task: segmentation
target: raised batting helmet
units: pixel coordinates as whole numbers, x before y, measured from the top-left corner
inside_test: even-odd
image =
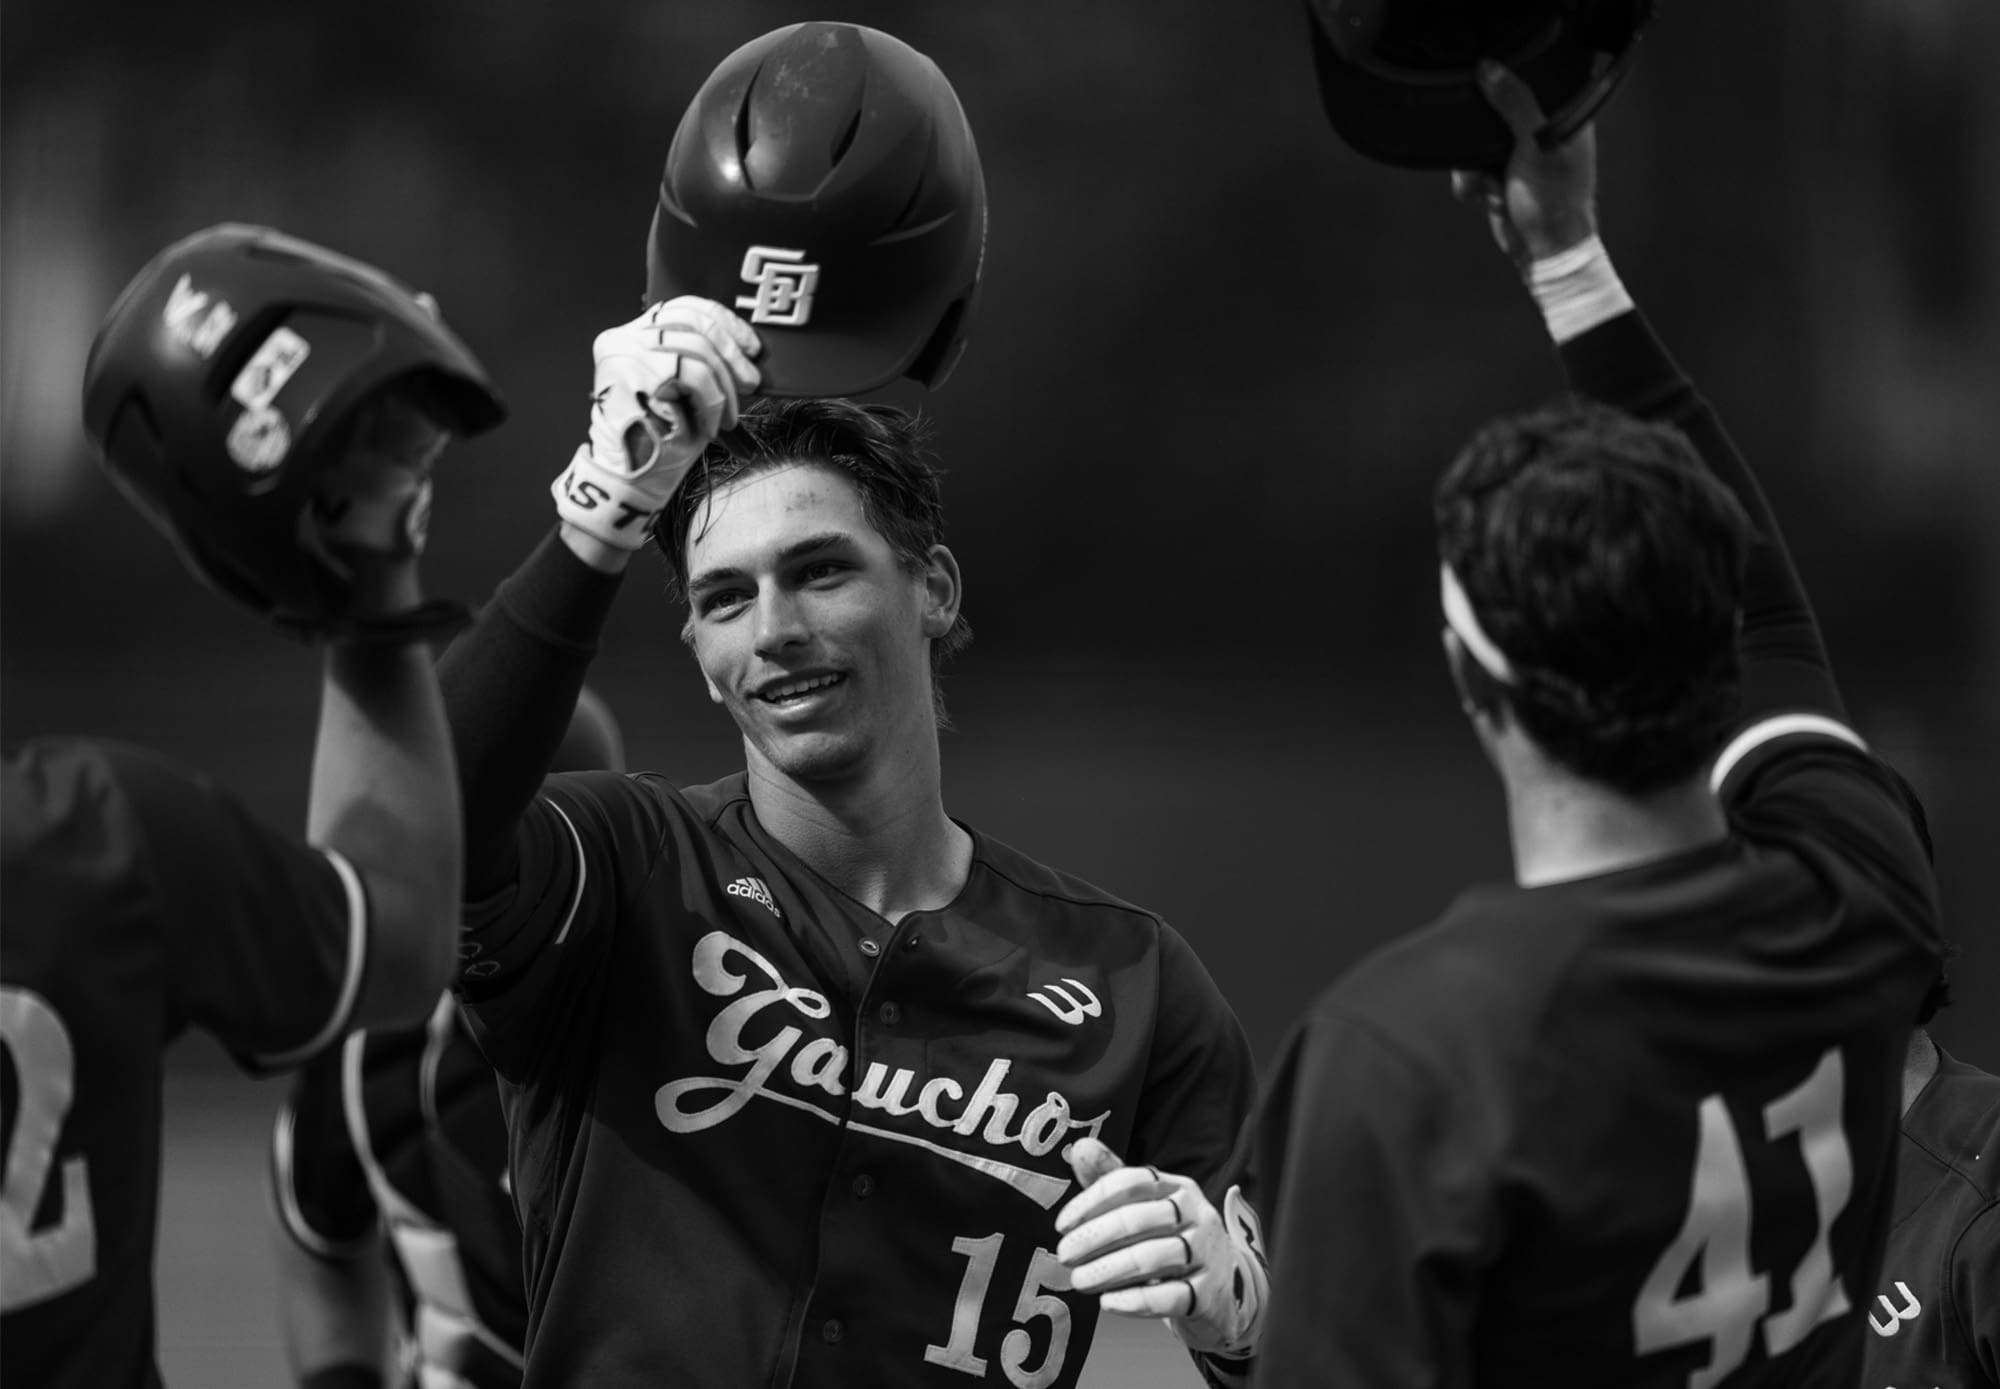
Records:
[[[175,544],[193,571],[217,589],[301,635],[341,630],[350,586],[313,540],[308,508],[318,474],[338,459],[342,428],[366,397],[392,383],[411,389],[439,424],[460,437],[497,425],[506,412],[478,359],[410,291],[372,267],[267,228],[223,223],[169,246],[144,267],[115,302],[93,341],[84,373],[84,423],[116,484]]]
[[[1537,139],[1547,148],[1567,140],[1591,118],[1622,79],[1654,7],[1651,0],[1305,0],[1319,85],[1326,113],[1337,134],[1359,153],[1404,168],[1494,170],[1505,166],[1513,148],[1512,134],[1477,86],[1476,65],[1485,58],[1501,62],[1530,85],[1548,119]]]
[[[986,237],[986,188],[972,132],[951,86],[933,62],[887,33],[851,24],[803,23],[769,33],[730,54],[702,85],[677,129],[667,160],[649,241],[648,302],[693,294],[731,305],[760,332],[763,393],[784,396],[857,395],[906,375],[932,388],[942,384],[961,354],[976,302]]]

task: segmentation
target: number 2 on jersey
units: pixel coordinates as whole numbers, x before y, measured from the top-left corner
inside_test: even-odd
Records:
[[[1026,1363],[1033,1342],[1024,1325],[1009,1331],[1001,1346],[1002,1370],[1015,1389],[1045,1389],[1061,1374],[1071,1330],[1071,1312],[1066,1302],[1053,1294],[1070,1288],[1070,1275],[1051,1252],[1037,1247],[1013,1311],[1013,1319],[1020,1324],[1037,1315],[1050,1321],[1050,1345],[1039,1366],[1029,1368]],[[968,1266],[959,1290],[947,1344],[926,1346],[924,1360],[980,1379],[986,1375],[987,1361],[972,1351],[987,1294],[1005,1237],[998,1232],[984,1237],[956,1237],[951,1244],[954,1253],[968,1258]]]
[[[74,1055],[68,1032],[54,1009],[32,990],[0,987],[0,1039],[11,1054],[18,1081],[18,1110],[5,1156],[4,1182],[0,1184],[0,1310],[9,1312],[38,1303],[88,1282],[95,1274],[95,1231],[84,1157],[72,1155],[61,1163],[61,1219],[53,1228],[31,1233],[31,1226],[43,1198],[54,1150],[73,1098]]]
[[[1817,1236],[1791,1277],[1788,1309],[1766,1316],[1770,1301],[1769,1276],[1750,1268],[1751,1192],[1739,1138],[1721,1094],[1707,1096],[1698,1108],[1699,1134],[1687,1216],[1679,1232],[1654,1265],[1633,1306],[1632,1322],[1638,1355],[1703,1341],[1711,1342],[1709,1363],[1689,1376],[1689,1389],[1708,1389],[1744,1363],[1760,1321],[1766,1353],[1774,1358],[1794,1348],[1817,1326],[1849,1310],[1850,1303],[1832,1259],[1830,1229],[1852,1195],[1852,1156],[1841,1122],[1844,1094],[1844,1065],[1838,1048],[1829,1048],[1806,1080],[1763,1108],[1765,1139],[1775,1141],[1795,1131],[1815,1196]],[[1700,1287],[1683,1298],[1676,1295],[1698,1261]]]

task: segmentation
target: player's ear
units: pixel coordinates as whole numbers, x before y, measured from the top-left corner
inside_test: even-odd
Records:
[[[1463,712],[1476,723],[1483,720],[1496,730],[1505,720],[1507,711],[1504,694],[1498,682],[1478,664],[1455,631],[1446,626],[1441,629],[1441,640],[1447,664]]]
[[[939,639],[950,631],[957,618],[962,601],[962,577],[957,561],[948,547],[940,544],[931,546],[921,576],[923,586],[922,633],[926,638]]]
[[[697,662],[697,666],[701,671],[707,692],[712,702],[721,705],[723,701],[723,694],[710,677],[706,668],[702,663],[699,650],[696,645],[693,618],[691,614],[681,630],[681,639]]]

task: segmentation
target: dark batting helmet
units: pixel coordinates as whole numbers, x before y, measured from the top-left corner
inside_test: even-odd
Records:
[[[1485,100],[1477,84],[1476,67],[1483,58],[1498,61],[1522,78],[1535,93],[1548,121],[1537,137],[1546,148],[1562,143],[1588,122],[1622,79],[1654,7],[1652,0],[1306,0],[1317,76],[1325,110],[1336,133],[1358,153],[1406,168],[1496,170],[1505,165],[1514,146],[1508,126]]]
[[[985,184],[971,129],[952,88],[934,62],[885,32],[850,24],[804,23],[769,33],[730,54],[705,81],[675,131],[649,239],[647,298],[654,303],[687,294],[734,306],[761,334],[763,393],[784,396],[852,395],[908,376],[933,389],[943,383],[962,351],[976,301],[986,237]]]
[[[222,592],[300,634],[340,630],[350,585],[314,541],[308,509],[318,474],[338,459],[344,427],[359,404],[387,385],[409,389],[438,424],[457,436],[473,435],[500,422],[506,411],[478,360],[417,296],[375,268],[267,228],[224,223],[169,246],[144,267],[114,303],[91,346],[84,377],[84,424],[119,489],[172,540],[194,572]]]

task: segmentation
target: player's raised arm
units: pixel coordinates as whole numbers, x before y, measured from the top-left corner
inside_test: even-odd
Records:
[[[556,756],[626,566],[686,473],[720,431],[735,425],[739,398],[758,387],[757,336],[740,318],[713,301],[682,297],[653,306],[637,320],[597,336],[589,436],[551,487],[560,526],[499,589],[472,629],[447,651],[440,668],[467,809],[466,887],[469,897],[484,897],[513,880],[516,866],[515,828]]]
[[[344,560],[351,574],[350,622],[326,643],[322,700],[308,810],[308,839],[351,865],[366,896],[370,930],[368,963],[351,1021],[366,1026],[421,1017],[449,981],[461,880],[460,809],[449,735],[429,649],[416,641],[383,639],[384,627],[423,604],[417,566],[429,509],[429,469],[448,437],[411,398],[393,391],[360,408],[347,456],[320,491],[316,507],[329,549]]]
[[[1502,175],[1454,173],[1455,194],[1485,209],[1496,240],[1515,262],[1542,312],[1570,381],[1578,392],[1643,418],[1670,422],[1686,434],[1712,472],[1732,491],[1752,521],[1755,534],[1745,578],[1743,639],[1743,735],[1759,744],[1790,731],[1859,743],[1845,727],[1845,712],[1814,616],[1764,492],[1712,409],[1655,337],[1615,272],[1597,230],[1595,137],[1589,127],[1555,149],[1544,149],[1534,138],[1543,121],[1533,93],[1505,68],[1489,63],[1480,72],[1485,94],[1515,133],[1515,151]],[[1718,766],[1718,784],[1750,745],[1725,749]]]

